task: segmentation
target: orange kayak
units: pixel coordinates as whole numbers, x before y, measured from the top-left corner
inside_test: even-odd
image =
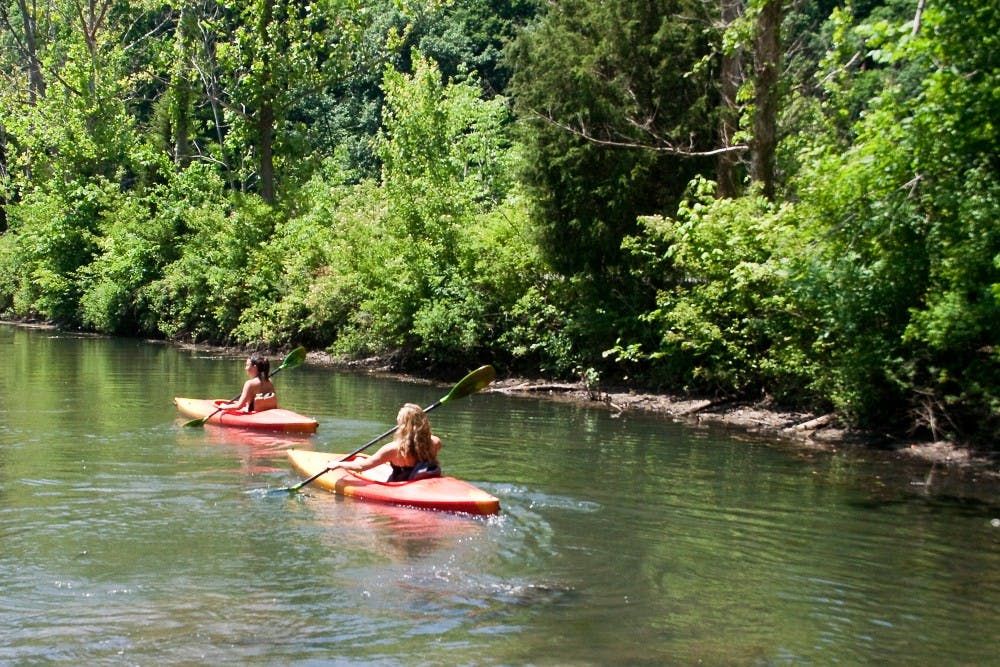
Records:
[[[219,405],[228,401],[218,399],[214,400],[174,397],[174,402],[181,413],[190,418],[202,418],[212,415],[208,423],[235,427],[292,432],[312,433],[317,430],[318,424],[316,420],[285,409],[278,408],[255,412],[245,412],[241,410],[224,410],[216,412]]]
[[[339,495],[376,502],[397,504],[421,508],[481,515],[499,514],[499,499],[466,482],[447,476],[403,482],[385,482],[392,470],[387,463],[360,473],[338,469],[329,471],[311,483]],[[287,453],[294,468],[307,477],[312,477],[326,468],[329,462],[340,460],[345,455],[290,448]],[[355,458],[363,458],[367,455],[359,454]]]

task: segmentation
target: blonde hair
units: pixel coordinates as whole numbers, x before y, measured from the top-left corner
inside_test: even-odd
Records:
[[[394,439],[399,443],[399,452],[401,456],[420,462],[437,462],[432,442],[430,423],[425,413],[421,407],[415,404],[407,403],[400,410],[397,416],[397,423],[400,427]]]

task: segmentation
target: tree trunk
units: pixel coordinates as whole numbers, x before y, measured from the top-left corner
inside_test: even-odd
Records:
[[[754,63],[755,87],[755,110],[753,124],[753,138],[751,142],[751,178],[761,185],[764,196],[772,200],[775,193],[775,156],[777,141],[777,113],[779,96],[778,83],[780,71],[781,49],[780,30],[783,17],[782,0],[766,0],[761,8],[756,27]]]
[[[29,76],[29,100],[33,105],[39,97],[45,97],[45,84],[40,63],[37,52],[37,22],[34,10],[28,7],[25,0],[18,0],[17,4],[22,17],[23,35],[23,48]]]
[[[258,115],[258,126],[260,146],[260,162],[261,196],[269,204],[273,204],[275,200],[273,157],[274,111],[270,100],[264,100]]]
[[[257,122],[260,159],[261,196],[269,204],[273,204],[275,200],[273,157],[274,122],[273,87],[271,68],[267,58],[265,56],[261,75],[259,108]],[[260,21],[258,25],[260,45],[269,45],[270,40],[268,30],[273,18],[274,0],[263,0]],[[267,47],[262,47],[267,51]]]
[[[734,136],[738,128],[738,112],[736,99],[742,76],[742,50],[738,48],[730,53],[723,53],[720,68],[720,115],[719,132],[720,146],[724,148],[732,145]],[[716,164],[717,196],[724,198],[733,197],[737,194],[738,188],[737,168],[739,156],[736,152],[726,152],[721,153]],[[740,16],[742,0],[721,0],[721,13],[723,32]]]
[[[173,160],[176,166],[185,167],[190,163],[191,155],[190,135],[191,119],[191,102],[193,85],[192,64],[195,25],[196,17],[183,6],[180,11],[175,49],[177,59],[175,63],[171,82],[173,98],[172,118],[173,138]]]
[[[7,135],[4,126],[0,123],[0,175],[6,180],[9,174],[7,160]],[[0,195],[0,235],[8,230],[6,209],[9,202],[6,196],[6,187]]]
[[[45,97],[46,85],[38,53],[37,13],[34,7],[29,7],[25,0],[17,0],[17,5],[22,20],[21,25],[22,35],[18,36],[9,18],[5,4],[1,11],[4,24],[16,43],[20,45],[20,52],[28,73],[28,99],[31,106],[35,105],[39,99]],[[8,172],[7,150],[9,143],[5,130],[2,134],[2,173],[6,176]],[[23,165],[24,176],[30,183],[32,172],[32,162],[28,153]],[[6,206],[8,202],[4,198],[2,230],[7,230]]]

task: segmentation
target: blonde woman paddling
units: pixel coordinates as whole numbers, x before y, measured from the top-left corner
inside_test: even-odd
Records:
[[[332,461],[327,465],[330,470],[338,468],[358,472],[370,469],[388,462],[393,470],[387,482],[411,481],[424,478],[440,476],[441,472],[437,457],[442,445],[441,440],[431,433],[430,423],[424,410],[419,405],[408,403],[401,408],[397,416],[398,429],[392,441],[382,447],[371,456],[348,461]]]

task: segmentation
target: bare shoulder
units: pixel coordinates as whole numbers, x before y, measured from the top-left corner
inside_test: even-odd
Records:
[[[387,452],[394,452],[398,450],[398,444],[394,440],[382,445],[377,451],[376,449],[376,454]]]
[[[395,441],[392,441],[379,448],[371,457],[377,459],[384,461],[389,460],[397,455],[399,450],[398,445]]]

